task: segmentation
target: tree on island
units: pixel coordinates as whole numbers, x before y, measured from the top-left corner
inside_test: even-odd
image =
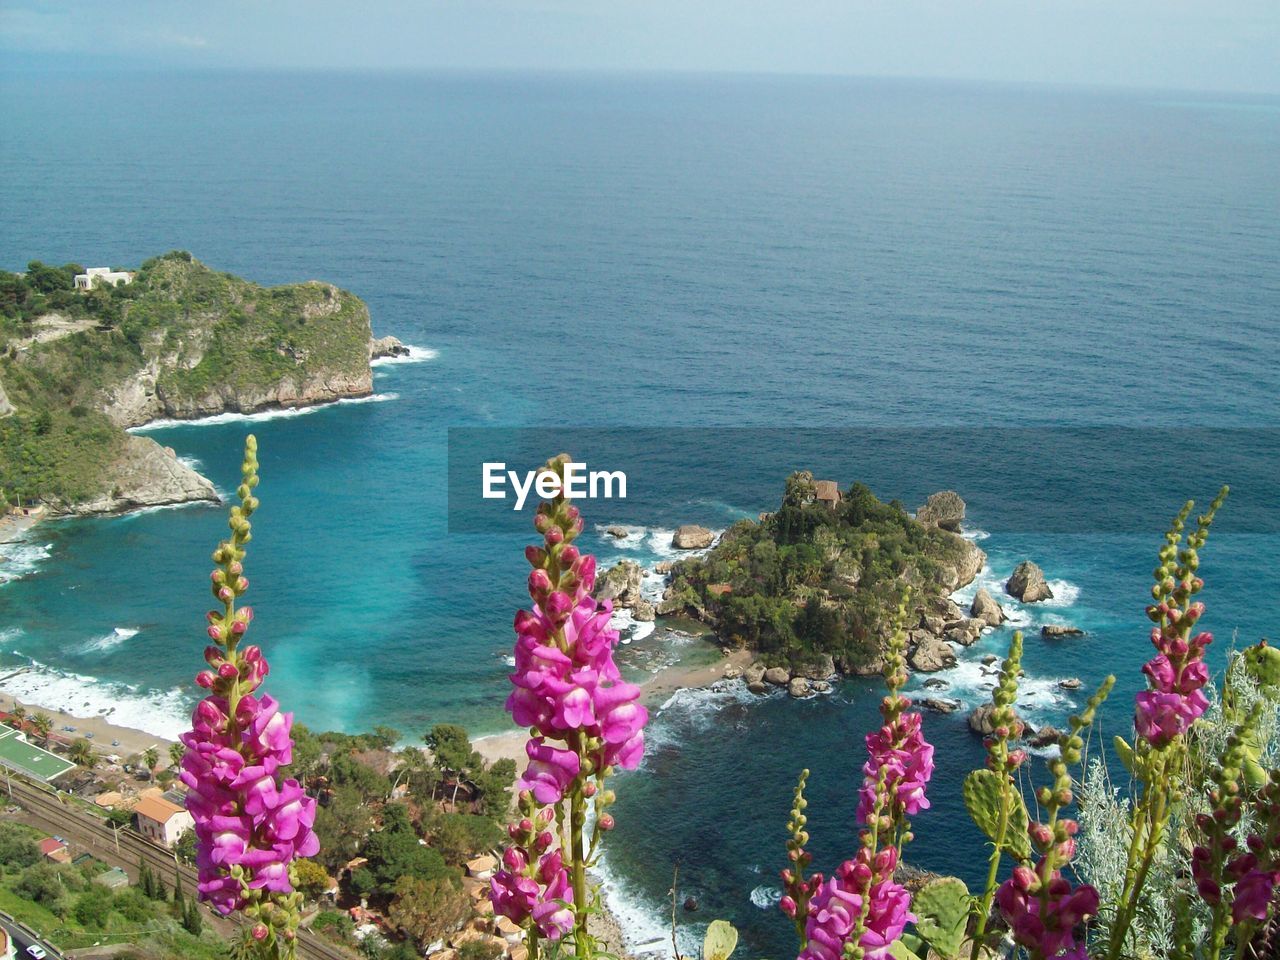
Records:
[[[175,769],[180,768],[185,752],[185,747],[181,742],[176,742],[170,745],[168,753],[171,764]]]

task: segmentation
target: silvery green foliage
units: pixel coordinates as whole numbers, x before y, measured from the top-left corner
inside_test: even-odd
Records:
[[[1195,735],[1189,739],[1187,807],[1171,818],[1164,856],[1156,859],[1143,891],[1143,901],[1129,932],[1126,955],[1141,958],[1167,958],[1174,952],[1173,936],[1176,927],[1193,947],[1206,941],[1210,918],[1208,908],[1197,895],[1186,896],[1185,878],[1190,875],[1189,844],[1183,841],[1195,814],[1207,810],[1208,775],[1222,755],[1237,720],[1261,701],[1263,707],[1256,737],[1261,764],[1269,769],[1280,765],[1280,699],[1266,695],[1245,668],[1242,658],[1232,655],[1225,682],[1234,699],[1234,710],[1225,710],[1220,692],[1208,686],[1204,689],[1212,704],[1195,727]],[[1077,867],[1082,878],[1096,887],[1104,908],[1093,924],[1093,935],[1098,941],[1109,940],[1111,916],[1106,905],[1114,902],[1122,889],[1130,835],[1128,827],[1131,809],[1129,783],[1117,785],[1102,760],[1092,759],[1079,792],[1080,806]],[[1253,829],[1246,814],[1237,830],[1240,841]],[[1112,765],[1123,776],[1123,767],[1118,763]]]

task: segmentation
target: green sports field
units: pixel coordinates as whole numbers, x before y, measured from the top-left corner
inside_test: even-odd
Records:
[[[49,782],[75,767],[75,763],[19,739],[15,730],[0,727],[0,763],[12,770],[43,781]]]

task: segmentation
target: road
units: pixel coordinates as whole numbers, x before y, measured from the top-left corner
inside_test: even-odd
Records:
[[[149,868],[160,875],[171,889],[180,873],[184,891],[189,895],[196,891],[197,877],[193,867],[178,863],[171,851],[126,830],[115,831],[107,822],[75,806],[73,802],[14,779],[11,784],[11,794],[41,827],[74,843],[101,860],[134,873],[140,863],[146,863]],[[355,954],[305,929],[299,931],[298,955],[301,960],[353,960]],[[240,923],[238,914],[232,922],[206,911],[205,919],[224,935],[231,935],[233,922]]]
[[[31,960],[31,956],[26,951],[33,945],[37,945],[43,949],[49,960],[62,960],[63,955],[55,947],[39,938],[36,933],[6,914],[0,912],[0,925],[10,937],[15,947],[15,954],[18,960]]]

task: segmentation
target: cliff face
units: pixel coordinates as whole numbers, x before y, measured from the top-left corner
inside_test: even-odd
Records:
[[[212,483],[176,458],[172,451],[145,437],[128,436],[119,455],[109,467],[110,487],[91,499],[65,505],[63,512],[79,515],[124,512],[140,508],[204,501],[217,503],[220,499]]]
[[[0,391],[0,486],[27,498],[44,500],[56,511],[79,513],[111,512],[186,501],[218,499],[212,485],[149,439],[128,436],[123,430],[159,419],[193,419],[222,413],[314,405],[372,393],[371,335],[368,309],[360,299],[330,284],[315,281],[268,288],[209,268],[182,252],[144,262],[132,283],[103,293],[111,307],[76,324],[53,327],[40,316],[23,326],[0,326],[0,373],[8,392]]]
[[[132,370],[104,384],[97,399],[100,406],[115,423],[128,428],[161,418],[190,419],[224,413],[311,405],[372,393],[372,376],[369,364],[370,325],[367,307],[353,295],[320,281],[267,289],[229,275],[214,273],[195,261],[163,259],[142,273],[148,292],[131,306],[121,327],[137,336],[142,361]]]

